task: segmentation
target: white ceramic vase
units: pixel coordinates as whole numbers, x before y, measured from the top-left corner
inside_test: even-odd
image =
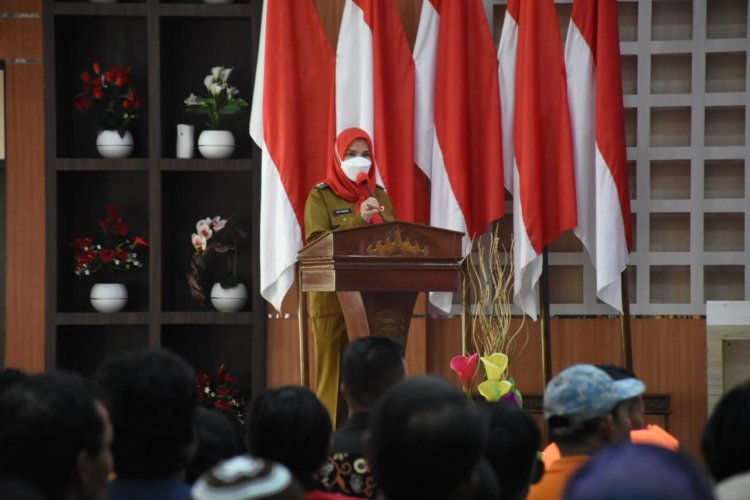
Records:
[[[105,130],[98,133],[96,142],[97,150],[102,157],[111,159],[126,158],[130,156],[134,148],[134,140],[130,131],[126,131],[122,138],[119,134],[117,130]]]
[[[99,312],[105,313],[109,313],[121,311],[126,305],[128,297],[127,289],[124,284],[118,283],[99,283],[92,286],[90,294],[90,301],[94,309]]]
[[[211,290],[210,298],[213,305],[219,312],[235,312],[241,310],[244,306],[247,300],[247,290],[244,284],[240,283],[231,288],[223,289],[219,283],[215,283]]]
[[[199,136],[198,141],[198,149],[204,158],[213,159],[223,159],[231,157],[235,148],[235,141],[232,132],[225,130],[203,130]]]

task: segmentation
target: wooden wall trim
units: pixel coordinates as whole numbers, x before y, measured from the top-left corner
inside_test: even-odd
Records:
[[[33,371],[44,370],[45,348],[45,188],[43,65],[39,64],[8,64],[6,68],[7,165],[7,235],[5,241],[7,248],[7,283],[6,365]]]

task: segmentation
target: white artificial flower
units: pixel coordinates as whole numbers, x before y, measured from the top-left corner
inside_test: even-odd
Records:
[[[200,233],[200,230],[201,226],[208,225],[212,224],[212,218],[208,217],[198,221],[196,224],[196,232]]]
[[[210,93],[214,96],[216,96],[220,95],[224,88],[224,85],[223,85],[219,83],[214,83],[210,85],[208,89]]]
[[[210,91],[211,87],[214,83],[214,77],[211,75],[207,75],[204,79],[204,85],[206,88],[206,89]]]
[[[211,76],[216,79],[220,78],[220,76],[223,70],[223,66],[216,66],[211,68]]]
[[[199,103],[197,99],[199,98],[194,94],[192,92],[189,97],[185,99],[184,103],[189,106],[198,105]]]
[[[224,83],[226,83],[233,69],[234,68],[227,68],[221,70],[219,78]]]

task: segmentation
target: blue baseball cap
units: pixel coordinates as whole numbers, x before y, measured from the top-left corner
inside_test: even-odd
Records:
[[[562,371],[550,381],[545,390],[543,402],[544,415],[546,419],[555,416],[567,418],[571,423],[571,430],[579,424],[591,419],[607,416],[619,402],[639,396],[646,390],[643,382],[635,378],[628,378],[615,381],[604,371],[592,365],[586,364],[577,364],[569,367]]]

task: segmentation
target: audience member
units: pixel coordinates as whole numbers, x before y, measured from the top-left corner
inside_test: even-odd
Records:
[[[502,491],[502,500],[521,500],[526,498],[530,485],[540,479],[544,467],[537,457],[538,452],[541,442],[541,434],[535,422],[522,410],[516,405],[502,401],[494,403],[486,403],[480,407],[487,415],[489,423],[489,437],[487,443],[486,457],[496,476]]]
[[[286,466],[305,491],[305,499],[350,498],[345,496],[329,493],[317,479],[315,474],[325,461],[329,448],[332,430],[331,421],[328,412],[312,391],[300,386],[287,386],[279,388],[264,390],[251,402],[248,412],[246,432],[246,442],[249,453],[253,456],[278,462]]]
[[[344,425],[332,434],[332,444],[328,458],[318,474],[322,483],[328,490],[358,497],[371,498],[375,491],[375,482],[364,454],[363,436],[367,430],[372,410],[387,390],[402,380],[405,375],[405,366],[402,347],[396,342],[384,337],[365,337],[356,340],[347,345],[343,357],[341,390],[349,408],[349,417]]]
[[[709,419],[702,434],[702,452],[711,474],[717,484],[715,489],[716,497],[721,500],[730,500],[747,499],[750,495],[750,455],[747,451],[750,447],[750,380],[731,390],[721,398]]]
[[[14,488],[20,498],[24,489],[32,498],[35,490],[49,500],[102,500],[106,498],[108,477],[112,469],[112,457],[110,451],[112,432],[107,411],[98,399],[94,386],[75,374],[61,373],[26,376],[9,387],[0,396],[0,476],[6,481],[17,482],[7,488]],[[2,490],[3,498],[9,498],[6,490]]]
[[[565,491],[565,500],[709,500],[714,498],[707,480],[691,461],[685,456],[662,447],[651,445],[635,445],[627,442],[604,450],[585,465],[572,477]]]
[[[195,418],[195,428],[197,443],[196,454],[187,466],[186,475],[186,483],[193,484],[199,476],[223,460],[231,458],[237,455],[241,452],[235,428],[225,415],[218,411],[198,406]]]
[[[543,401],[544,413],[552,439],[560,449],[561,457],[548,468],[540,482],[532,487],[528,496],[529,500],[549,500],[561,498],[567,481],[594,454],[606,445],[618,443],[628,439],[630,422],[617,407],[619,402],[631,399],[643,393],[645,388],[641,381],[631,378],[615,381],[606,373],[593,365],[579,364],[567,368],[554,377],[546,387]]]
[[[246,456],[238,456],[223,462],[215,466],[201,476],[194,485],[191,492],[191,499],[196,500],[302,500],[303,493],[299,485],[285,466],[267,460]]]
[[[653,424],[645,424],[645,408],[642,394],[618,403],[613,412],[616,421],[630,424],[630,439],[633,443],[658,445],[674,451],[679,450],[679,441],[660,426]],[[639,380],[633,371],[627,368],[614,365],[594,365],[606,373],[615,381],[627,379]],[[548,468],[561,457],[558,446],[553,442],[544,449],[543,456],[544,465]]]
[[[382,494],[387,500],[452,499],[470,498],[474,492],[478,462],[483,457],[487,434],[487,426],[478,409],[468,403],[465,396],[447,381],[434,376],[406,379],[387,393],[374,411],[370,426],[370,434],[367,444],[367,456]]]
[[[197,406],[197,395],[193,369],[180,357],[165,350],[134,351],[107,359],[97,371],[96,380],[106,393],[115,434],[112,450],[117,478],[111,483],[109,500],[179,500],[189,498],[190,487],[184,482],[185,467],[195,454],[194,420]]]

